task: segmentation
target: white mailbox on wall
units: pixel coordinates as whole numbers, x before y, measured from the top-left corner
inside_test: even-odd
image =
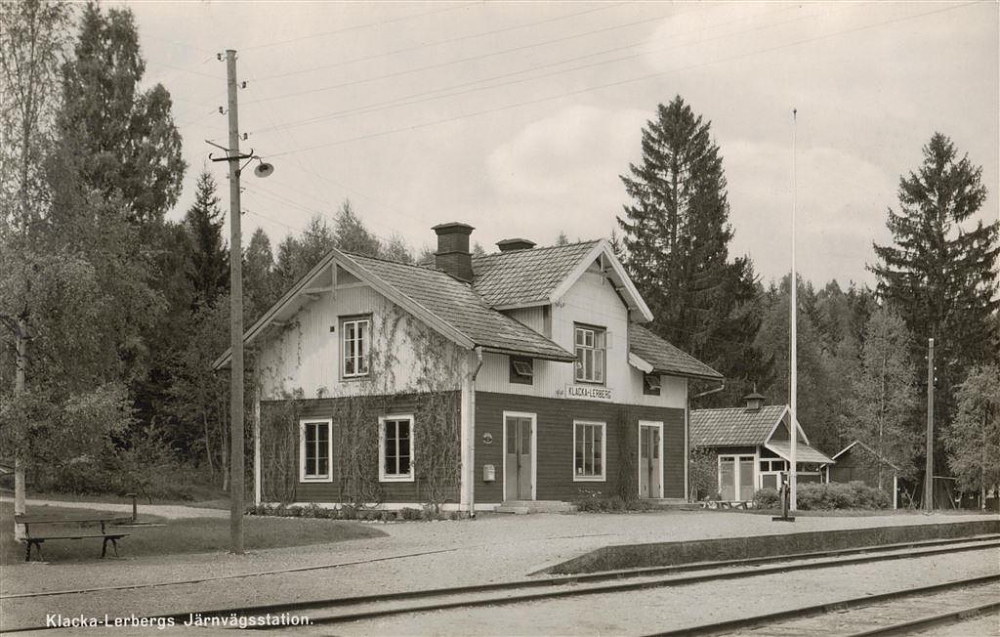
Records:
[[[483,466],[483,482],[495,482],[495,466],[491,464],[487,464]]]

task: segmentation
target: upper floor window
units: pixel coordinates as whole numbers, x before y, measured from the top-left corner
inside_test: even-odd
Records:
[[[661,376],[654,374],[644,374],[643,379],[643,395],[653,395],[657,396],[661,395]]]
[[[380,419],[380,480],[385,482],[394,481],[414,481],[413,464],[413,416],[391,416]]]
[[[606,331],[602,328],[577,325],[575,329],[575,351],[576,355],[575,372],[575,379],[582,382],[605,383],[606,341]]]
[[[342,348],[342,378],[357,378],[369,375],[369,366],[371,339],[371,321],[369,317],[354,317],[341,320]]]
[[[525,357],[510,356],[510,371],[509,382],[529,385],[533,384],[533,359]]]

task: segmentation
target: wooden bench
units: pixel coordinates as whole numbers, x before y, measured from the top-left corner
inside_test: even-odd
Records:
[[[15,515],[15,539],[26,544],[26,561],[30,560],[32,546],[36,547],[36,554],[42,559],[42,543],[48,540],[103,538],[101,558],[105,558],[108,542],[112,544],[116,558],[118,556],[116,541],[130,534],[112,527],[121,524],[126,524],[132,521],[129,517],[90,516],[86,517],[57,517],[50,515]]]

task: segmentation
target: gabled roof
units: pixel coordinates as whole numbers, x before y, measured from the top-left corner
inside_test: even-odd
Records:
[[[630,363],[647,373],[662,374],[710,380],[721,380],[723,375],[710,367],[672,345],[641,325],[633,323],[629,325],[629,343]]]
[[[251,343],[271,323],[295,309],[295,305],[312,290],[309,286],[332,267],[341,267],[452,341],[466,348],[481,347],[489,351],[528,355],[536,358],[569,362],[575,360],[575,356],[547,338],[506,315],[491,309],[469,285],[458,281],[441,271],[349,254],[334,249],[244,333],[244,343]],[[228,350],[212,364],[217,369],[228,365],[232,351]]]
[[[869,452],[874,457],[884,462],[892,468],[899,471],[899,467],[882,457],[880,458],[879,454],[868,445],[858,440],[855,440],[833,456],[833,461],[856,446],[859,446]]]
[[[690,415],[690,433],[691,445],[695,447],[730,446],[753,446],[765,444],[782,419],[787,409],[786,405],[768,405],[756,410],[749,410],[744,407],[691,410]]]
[[[490,351],[525,355],[548,360],[573,361],[575,356],[544,336],[500,312],[494,310],[469,286],[440,271],[357,255],[349,255],[353,261],[465,335],[478,346]]]
[[[796,464],[802,463],[813,464],[835,464],[835,460],[828,457],[818,450],[804,443],[798,442],[796,450]],[[790,460],[790,441],[770,441],[765,446],[772,451],[786,460]]]
[[[504,310],[556,303],[595,261],[600,264],[602,273],[610,279],[622,300],[634,313],[634,320],[645,322],[653,320],[652,313],[634,286],[607,241],[601,240],[558,246],[508,251],[473,258],[473,287],[493,309]]]
[[[473,257],[474,288],[494,308],[520,307],[548,302],[554,290],[565,280],[581,261],[600,242],[591,241],[574,244],[510,251]]]
[[[690,415],[690,438],[692,447],[760,446],[764,446],[788,461],[790,454],[790,440],[771,440],[786,415],[790,413],[787,405],[768,405],[755,410],[744,407],[691,410]],[[796,447],[796,463],[831,464],[836,462],[808,444],[808,439],[798,422],[796,426],[800,440]]]

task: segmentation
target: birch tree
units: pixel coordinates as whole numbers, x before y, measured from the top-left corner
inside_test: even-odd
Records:
[[[985,511],[987,491],[1000,489],[1000,367],[994,364],[976,368],[958,390],[958,405],[956,418],[944,436],[948,466],[959,481],[959,487],[964,491],[978,490],[980,497],[980,505]]]
[[[912,424],[917,395],[915,387],[916,369],[911,357],[912,339],[902,319],[888,310],[881,308],[872,315],[866,326],[861,351],[861,364],[851,385],[851,395],[848,401],[849,420],[846,430],[856,439],[868,446],[874,453],[870,455],[879,490],[886,490],[885,477],[891,474],[890,465],[898,467],[905,473],[912,471],[919,436]]]

